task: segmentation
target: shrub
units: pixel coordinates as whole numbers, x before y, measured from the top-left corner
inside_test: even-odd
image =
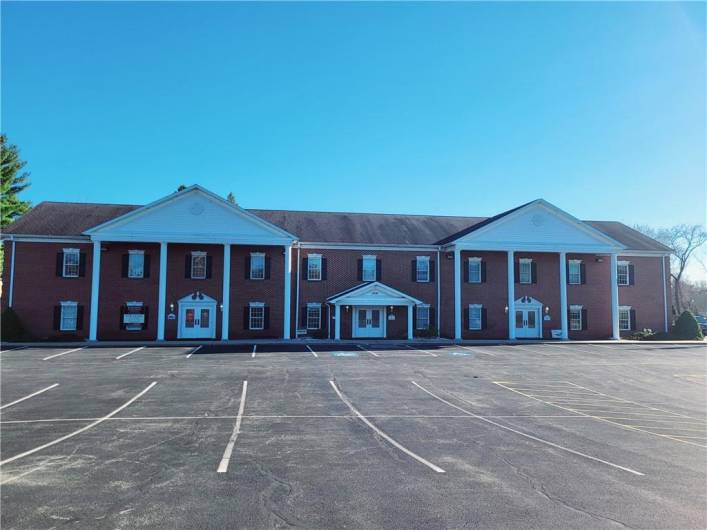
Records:
[[[702,340],[704,337],[699,325],[693,314],[688,309],[679,316],[670,333],[671,338],[678,340]]]
[[[657,332],[644,338],[643,340],[656,341],[665,341],[670,340],[670,336],[668,332],[660,331],[662,332]]]
[[[0,334],[3,341],[18,341],[27,339],[27,334],[16,312],[12,308],[8,308],[2,313],[0,327]]]
[[[414,330],[414,337],[425,338],[435,338],[439,336],[437,328],[433,326],[426,329]]]
[[[634,340],[654,340],[651,338],[655,335],[651,329],[646,328],[641,331],[637,331],[630,336],[629,339]]]

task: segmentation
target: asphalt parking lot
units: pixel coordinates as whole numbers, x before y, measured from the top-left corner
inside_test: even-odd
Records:
[[[488,346],[381,345],[258,345],[189,347],[55,348],[9,350],[1,353],[0,490],[3,528],[270,528],[274,527],[345,528],[707,528],[707,470],[706,353],[704,345],[567,343]]]

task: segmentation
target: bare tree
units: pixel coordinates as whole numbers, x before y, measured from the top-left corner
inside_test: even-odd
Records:
[[[688,225],[682,224],[671,227],[657,229],[643,225],[636,225],[635,229],[671,248],[673,252],[671,256],[671,275],[673,282],[674,305],[677,312],[681,313],[685,306],[682,294],[682,281],[685,270],[696,251],[707,242],[707,232],[702,225]]]

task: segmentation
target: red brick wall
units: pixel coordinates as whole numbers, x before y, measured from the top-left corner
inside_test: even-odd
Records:
[[[543,338],[547,339],[551,338],[551,329],[561,329],[559,269],[559,253],[538,253],[516,252],[515,256],[516,268],[520,258],[532,258],[537,265],[537,284],[525,284],[515,283],[515,299],[525,296],[533,297],[543,304],[543,308],[541,312],[541,320],[543,324]],[[549,315],[552,320],[544,321],[545,307],[549,307]]]
[[[61,243],[33,243],[17,242],[16,247],[13,307],[25,328],[35,339],[42,340],[50,338],[70,337],[88,338],[89,327],[92,258],[93,244]],[[83,316],[82,329],[75,332],[61,332],[53,329],[54,317],[54,307],[62,301],[75,301],[83,307]],[[78,278],[64,278],[56,276],[56,255],[64,248],[77,248],[86,255],[85,276]],[[5,261],[3,273],[3,308],[6,307],[12,245],[5,243]]]
[[[638,330],[648,328],[658,332],[664,330],[664,297],[662,280],[661,257],[653,257],[619,256],[619,261],[630,261],[634,266],[634,275],[635,281],[634,285],[619,286],[619,306],[630,306],[636,311],[636,322],[634,327]],[[669,278],[669,266],[666,266],[666,278]],[[622,335],[628,335],[632,332],[622,332]]]
[[[440,313],[440,336],[448,338],[454,338],[454,323],[455,313],[454,290],[454,262],[452,252],[441,252],[440,265],[440,283],[441,290]]]
[[[572,331],[568,320],[569,338],[578,340],[599,339],[610,338],[612,334],[611,291],[611,261],[609,256],[598,257],[593,254],[568,254],[567,259],[579,259],[585,266],[585,273],[586,283],[577,285],[571,284],[567,285],[568,306],[575,305],[580,305],[586,310],[587,330]]]
[[[99,300],[99,311],[98,340],[155,340],[157,335],[157,329],[160,244],[124,243],[104,243],[101,258],[101,270]],[[121,329],[121,306],[129,301],[142,301],[148,312],[147,327],[142,331],[128,331]],[[128,254],[130,250],[143,250],[145,255],[149,257],[149,277],[140,279],[122,278],[122,264],[123,256]]]
[[[487,252],[471,251],[461,253],[461,275],[462,339],[507,339],[508,335],[507,315],[505,311],[508,298],[507,273],[507,252]],[[482,304],[487,311],[487,329],[476,331],[469,330],[465,309],[470,304]],[[486,282],[478,284],[465,282],[465,270],[468,266],[469,257],[480,257],[486,265]]]

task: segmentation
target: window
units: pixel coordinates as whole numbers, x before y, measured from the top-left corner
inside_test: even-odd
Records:
[[[570,260],[568,264],[568,284],[581,284],[582,279],[581,276],[581,260]]]
[[[629,285],[629,267],[630,263],[625,261],[621,261],[617,263],[617,277],[618,285]]]
[[[582,322],[582,306],[572,305],[569,311],[569,318],[570,330],[574,331],[578,331],[583,329]]]
[[[127,302],[124,309],[123,318],[124,329],[128,331],[140,331],[145,329],[145,317],[143,303],[138,301],[130,301],[132,302]]]
[[[61,331],[77,331],[78,309],[78,303],[68,301],[66,302],[61,302],[60,327]]]
[[[470,283],[481,283],[482,279],[482,275],[481,270],[482,269],[481,262],[481,258],[469,258],[468,265],[468,278]]]
[[[362,281],[376,281],[377,276],[376,263],[376,256],[363,256],[362,267]]]
[[[263,303],[254,302],[250,304],[249,309],[249,330],[263,330],[265,322],[265,308]]]
[[[624,331],[631,330],[631,308],[626,306],[621,306],[619,309],[619,330]]]
[[[308,330],[313,330],[320,329],[321,325],[321,304],[317,303],[307,303],[307,309],[306,326]]]
[[[321,255],[309,254],[307,261],[307,279],[311,281],[317,281],[322,279],[322,259]]]
[[[468,325],[470,330],[482,330],[482,306],[478,304],[473,304],[469,306],[469,321]]]
[[[519,282],[522,284],[532,284],[532,259],[519,259]]]
[[[429,329],[430,325],[430,305],[416,305],[416,319],[415,326],[417,330],[424,330]]]
[[[63,277],[72,278],[79,277],[79,272],[80,254],[79,249],[67,249],[69,248],[63,250]]]
[[[194,251],[196,252],[192,252],[191,263],[191,279],[206,279],[207,261],[207,256],[205,252],[198,252]]]
[[[128,278],[144,278],[144,251],[140,250],[130,250],[128,260]]]
[[[416,259],[416,282],[430,282],[430,260],[428,256],[418,256]]]
[[[265,254],[261,253],[251,253],[250,266],[250,280],[263,280],[265,277]],[[261,327],[256,329],[262,329]]]

